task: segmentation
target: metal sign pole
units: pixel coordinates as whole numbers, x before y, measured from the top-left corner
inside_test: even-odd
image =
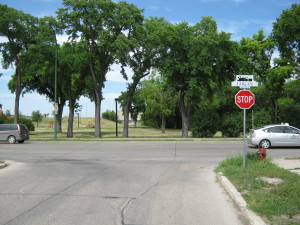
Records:
[[[245,170],[246,166],[246,109],[244,109],[244,119],[243,132],[244,138],[243,145],[244,149],[243,162],[243,167]]]

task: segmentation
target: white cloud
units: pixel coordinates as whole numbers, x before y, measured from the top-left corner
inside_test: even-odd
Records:
[[[11,78],[10,76],[1,76],[0,79],[1,80],[9,81]]]
[[[57,41],[59,45],[60,43],[60,45],[64,43],[64,42],[68,42],[68,40],[69,36],[67,35],[57,35]]]
[[[131,82],[132,78],[132,73],[133,73],[131,69],[129,68],[125,68],[126,73],[128,77],[128,81],[126,81],[121,73],[121,67],[116,64],[115,64],[111,67],[111,71],[108,72],[106,76],[107,81],[111,81],[122,82]]]
[[[251,20],[237,21],[226,20],[222,20],[218,21],[219,30],[234,34],[233,35],[235,39],[239,38],[240,41],[240,37],[245,37],[244,33],[248,33],[247,31],[251,29],[251,27],[255,26],[256,27],[260,27],[257,29],[262,29],[264,30],[266,35],[272,31],[273,24],[273,20]],[[252,34],[259,32],[257,31],[259,30],[255,30]]]
[[[8,39],[5,37],[1,36],[0,39],[0,43],[8,42]]]
[[[103,96],[105,99],[114,99],[119,97],[120,95],[120,93],[104,93]]]
[[[0,93],[1,99],[6,98],[15,98],[15,94],[11,93]]]

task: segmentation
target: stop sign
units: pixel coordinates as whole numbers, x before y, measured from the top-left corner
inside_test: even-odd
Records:
[[[247,90],[240,90],[235,96],[235,101],[236,105],[237,105],[242,109],[248,109],[252,107],[254,105],[255,101],[255,97],[253,93],[251,91]]]

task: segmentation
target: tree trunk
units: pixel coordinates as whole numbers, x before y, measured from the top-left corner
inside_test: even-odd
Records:
[[[187,138],[188,136],[190,114],[191,110],[191,106],[190,103],[185,103],[183,94],[182,96],[181,94],[180,99],[180,108],[182,120],[182,136],[183,138]]]
[[[96,138],[100,138],[101,136],[101,121],[100,117],[101,109],[101,101],[102,97],[101,90],[102,92],[101,88],[96,88],[95,91],[95,136]]]
[[[58,105],[58,114],[56,115],[57,117],[57,133],[62,133],[62,120],[63,110],[65,103],[65,101],[60,101],[60,103]]]
[[[129,111],[131,102],[131,98],[129,93],[126,99],[126,103],[124,109],[124,120],[123,133],[123,137],[129,138],[128,137],[129,131],[128,133],[129,127]]]
[[[75,106],[76,100],[71,99],[73,100],[69,100],[69,114],[68,125],[67,136],[68,138],[72,138],[73,136],[73,128],[74,116]]]
[[[14,123],[19,123],[19,104],[21,92],[21,72],[19,66],[19,61],[17,58],[16,63],[16,70],[15,85],[15,89],[16,93],[15,100],[14,117]]]
[[[161,124],[162,129],[162,133],[165,133],[166,119],[166,118],[164,115],[162,118],[162,126]]]
[[[127,96],[125,100],[126,101],[124,109],[124,120],[123,133],[123,137],[124,137],[128,138],[128,134],[129,134],[128,130],[129,126],[129,114],[130,108],[132,101],[132,99],[136,89],[136,87],[140,80],[143,76],[140,77],[135,79],[131,85],[129,85],[128,90]]]
[[[95,72],[92,58],[90,58],[89,61],[89,65],[92,76],[94,83],[94,91],[95,109],[95,138],[100,138],[101,136],[101,110],[102,92],[102,88],[105,77],[107,71],[101,71],[103,72],[99,75],[99,79],[97,79],[96,74]],[[93,53],[93,46],[91,46],[91,50]]]

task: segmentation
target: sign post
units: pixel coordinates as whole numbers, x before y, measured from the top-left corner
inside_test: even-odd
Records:
[[[250,108],[254,105],[255,101],[255,97],[253,93],[251,91],[247,90],[240,90],[235,96],[235,102],[238,107],[244,110],[244,114],[243,133],[244,138],[243,145],[244,151],[243,164],[243,168],[246,168],[246,110]]]
[[[248,89],[252,87],[258,87],[258,82],[255,81],[253,77],[255,77],[252,75],[236,75],[236,80],[232,82],[232,86],[236,86],[241,88],[239,89],[243,89],[245,90],[240,90],[235,96],[235,102],[238,107],[244,110],[243,131],[243,159],[243,167],[245,170],[246,166],[246,110],[251,108],[254,104],[255,102],[255,98],[254,94],[250,91],[245,89]]]

